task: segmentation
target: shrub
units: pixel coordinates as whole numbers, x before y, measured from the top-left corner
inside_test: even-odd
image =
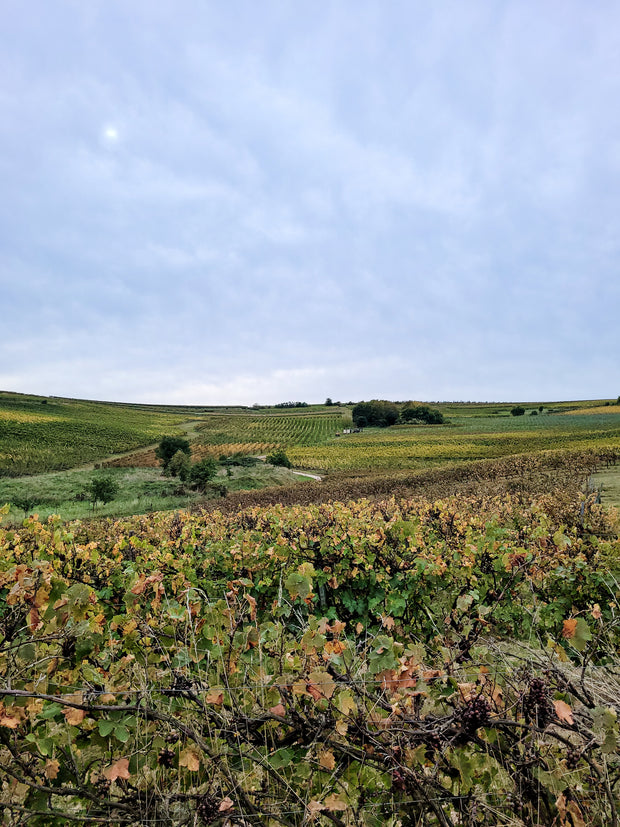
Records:
[[[510,412],[512,416],[521,416],[525,414],[525,408],[521,406],[516,406],[512,408]]]
[[[205,458],[192,466],[189,472],[189,479],[193,487],[198,490],[204,491],[212,478],[216,475],[218,468],[218,463],[212,458]]]
[[[358,427],[365,427],[369,426],[382,427],[388,427],[395,424],[398,421],[399,413],[397,406],[392,402],[385,400],[372,400],[368,402],[361,402],[355,405],[352,411],[352,417],[354,424]]]
[[[169,462],[165,470],[166,475],[179,478],[182,482],[186,482],[190,474],[191,464],[191,460],[187,453],[181,450],[178,450]]]
[[[266,459],[267,463],[276,466],[291,468],[292,464],[288,457],[283,449],[277,449],[269,455]]]
[[[401,412],[400,417],[403,422],[410,422],[415,421],[427,424],[444,424],[445,420],[444,416],[439,410],[431,408],[427,406],[406,406]]]
[[[108,476],[94,478],[87,487],[87,493],[89,498],[93,505],[93,510],[96,508],[97,502],[107,503],[114,499],[119,489],[117,482],[112,478]]]
[[[155,452],[156,456],[160,461],[165,473],[171,460],[178,451],[181,451],[189,457],[191,453],[190,444],[188,440],[181,437],[173,436],[164,436],[161,440]]]

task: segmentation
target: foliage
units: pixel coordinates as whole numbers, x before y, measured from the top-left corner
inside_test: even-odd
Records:
[[[397,407],[394,403],[384,400],[373,400],[369,402],[361,402],[354,406],[352,413],[352,417],[354,424],[358,427],[387,427],[395,424],[398,420],[399,413]]]
[[[0,531],[0,795],[6,827],[80,823],[141,824],[388,825],[425,824],[429,827],[507,823],[514,827],[608,825],[617,821],[620,763],[617,716],[620,698],[613,676],[617,673],[620,548],[617,525],[594,501],[562,486],[555,494],[485,496],[474,492],[435,500],[399,498],[287,508],[250,509],[225,515],[156,514],[124,521],[75,524],[27,519],[19,531]]]
[[[188,440],[184,438],[176,436],[164,436],[160,441],[159,445],[155,451],[155,455],[163,467],[165,473],[167,472],[169,464],[177,452],[183,452],[189,457],[191,454],[190,444]]]
[[[267,456],[266,460],[269,464],[280,467],[291,468],[292,464],[286,453],[283,449],[278,449]]]
[[[24,512],[24,518],[30,512],[31,512],[37,501],[36,497],[32,494],[28,493],[20,494],[13,497],[13,505]]]
[[[191,460],[189,454],[182,450],[177,450],[170,460],[165,468],[165,474],[174,477],[178,477],[183,482],[187,481],[190,475],[191,465]]]
[[[525,413],[525,408],[522,406],[515,406],[510,411],[511,415],[515,417],[524,415]]]
[[[192,465],[189,474],[189,479],[194,488],[203,491],[216,474],[218,469],[218,464],[213,458],[207,458]]]
[[[111,476],[96,476],[90,483],[87,489],[88,496],[92,504],[94,510],[98,502],[105,504],[113,500],[118,492],[119,487],[116,481]]]
[[[325,406],[332,406],[333,404],[333,402],[331,398],[329,397],[328,396],[325,402]]]
[[[295,401],[297,402],[290,401],[288,402],[275,403],[274,408],[300,408],[309,407],[309,404],[307,402]]]
[[[404,422],[409,422],[416,421],[431,425],[442,424],[445,422],[445,418],[439,410],[431,408],[427,406],[406,406],[401,410],[400,419]]]

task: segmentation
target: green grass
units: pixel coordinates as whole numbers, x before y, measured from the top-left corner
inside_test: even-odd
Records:
[[[615,467],[597,473],[591,477],[591,484],[600,490],[601,496],[601,501],[603,504],[620,508],[620,467]]]
[[[35,504],[27,513],[37,513],[42,520],[53,514],[58,514],[65,520],[89,518],[93,516],[121,516],[177,509],[185,509],[205,499],[203,494],[189,490],[182,491],[183,487],[178,479],[162,476],[160,469],[144,468],[115,468],[102,471],[94,471],[81,469],[16,478],[0,478],[0,506],[5,503],[12,504],[16,499],[26,496],[31,497]],[[224,468],[220,470],[212,482],[234,491],[293,484],[305,480],[283,468],[276,468],[260,463],[251,468],[233,467],[229,476]],[[119,488],[117,496],[106,505],[99,504],[94,512],[90,502],[84,498],[88,483],[99,474],[113,477]],[[6,522],[16,523],[24,519],[25,512],[11,504]]]

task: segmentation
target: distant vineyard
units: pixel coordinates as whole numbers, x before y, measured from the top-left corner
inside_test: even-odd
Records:
[[[187,417],[159,412],[147,412],[127,406],[65,400],[41,400],[13,395],[0,395],[0,476],[15,476],[70,468],[114,454],[126,451],[154,442],[163,433],[180,425]]]
[[[395,469],[420,468],[456,461],[467,461],[548,450],[596,450],[604,446],[620,448],[620,416],[597,417],[593,415],[577,416],[566,414],[557,417],[537,418],[542,422],[533,424],[530,417],[521,429],[508,430],[506,426],[514,425],[508,420],[485,420],[451,428],[405,426],[366,432],[360,435],[346,435],[327,444],[310,446],[297,445],[289,449],[288,454],[292,462],[298,467],[332,470]]]
[[[351,424],[351,420],[340,414],[291,413],[282,415],[270,415],[208,416],[197,428],[199,435],[199,442],[213,445],[224,444],[237,441],[242,442],[259,442],[280,445],[284,447],[322,445],[344,427]]]

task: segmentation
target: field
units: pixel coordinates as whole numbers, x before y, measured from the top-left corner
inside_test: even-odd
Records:
[[[18,476],[72,468],[158,441],[163,433],[178,431],[188,419],[187,414],[163,412],[155,408],[145,411],[139,407],[0,393],[0,476]]]
[[[617,825],[620,811],[619,711],[620,524],[584,487],[598,460],[587,451],[481,461],[389,477],[361,476],[358,485],[376,486],[374,497],[316,504],[213,508],[207,513],[165,512],[122,519],[67,523],[29,518],[18,528],[0,529],[0,800],[4,826],[60,827],[67,824],[301,827],[469,827],[487,825],[578,827]]]

